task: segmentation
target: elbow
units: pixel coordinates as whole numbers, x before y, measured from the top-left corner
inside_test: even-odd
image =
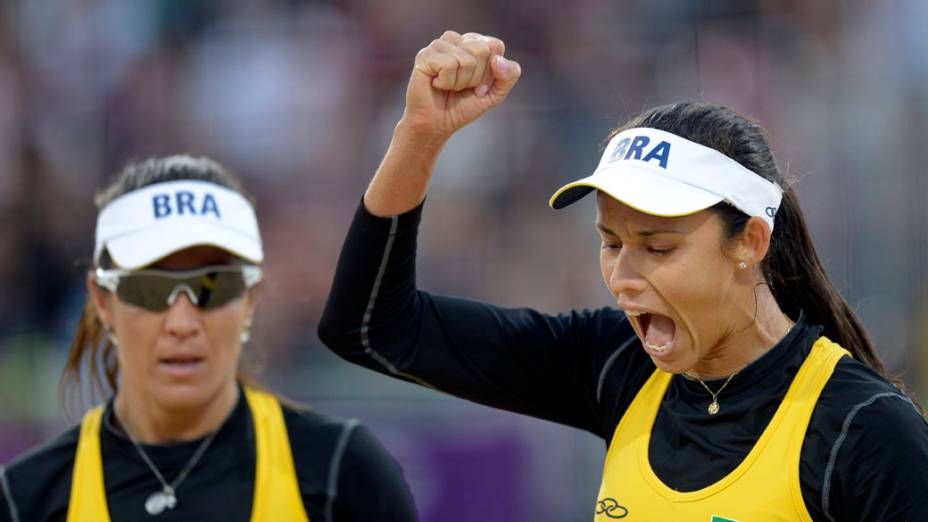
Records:
[[[359,328],[351,328],[343,321],[338,321],[331,317],[329,313],[324,313],[317,328],[317,334],[320,341],[334,353],[345,359],[353,362],[357,361],[364,352]]]

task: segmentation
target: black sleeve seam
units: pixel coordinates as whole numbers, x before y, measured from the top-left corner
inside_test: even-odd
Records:
[[[601,406],[602,391],[604,386],[607,374],[618,357],[626,347],[636,339],[636,337],[631,337],[625,342],[608,358],[601,371],[599,376],[596,393],[596,403]]]
[[[893,397],[902,400],[915,407],[908,398],[893,392],[883,392],[874,395],[856,405],[848,412],[842,425],[842,430],[833,444],[825,471],[822,492],[822,508],[823,512],[829,521],[835,522],[833,517],[830,512],[829,501],[830,491],[832,483],[832,477],[838,453],[847,436],[851,424],[857,414],[862,409],[872,404],[881,398],[888,397]]]
[[[324,512],[324,519],[329,522],[333,521],[333,514],[334,504],[337,497],[338,478],[340,474],[341,464],[350,436],[353,431],[361,422],[356,419],[351,419],[346,421],[341,431],[330,461],[328,486],[327,489],[327,499]]]
[[[11,518],[11,522],[19,522],[18,509],[11,493],[6,475],[6,470],[4,466],[0,466],[0,489],[2,489],[4,496],[7,500]]]
[[[438,388],[415,376],[401,371],[388,359],[372,347],[369,336],[370,322],[383,279],[389,262],[399,223],[399,216],[392,216],[389,233],[379,268],[372,287],[363,317],[360,331],[361,337],[361,342],[364,352],[386,369],[391,375],[408,380],[429,388],[437,390]]]

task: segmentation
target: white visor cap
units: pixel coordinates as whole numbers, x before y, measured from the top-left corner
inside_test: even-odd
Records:
[[[194,246],[213,246],[227,251],[255,264],[263,262],[263,248],[254,208],[241,194],[211,182],[186,180],[152,184],[118,197],[102,209],[97,219],[94,261],[97,265],[105,249],[117,267],[128,269],[141,268],[178,251]]]
[[[669,217],[689,215],[725,201],[750,216],[763,218],[773,230],[775,216],[782,198],[782,190],[775,184],[761,177],[722,153],[668,132],[650,128],[633,128],[624,131],[612,138],[606,147],[599,165],[592,175],[565,185],[551,197],[549,203],[555,210],[570,205],[594,190],[599,190],[637,210],[652,215]]]

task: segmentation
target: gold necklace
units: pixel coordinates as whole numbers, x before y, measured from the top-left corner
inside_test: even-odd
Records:
[[[735,372],[729,376],[720,388],[715,393],[707,386],[703,380],[697,377],[696,380],[709,392],[712,397],[712,401],[708,406],[707,411],[710,415],[714,415],[718,413],[720,409],[720,406],[718,400],[718,395],[722,392],[732,379],[739,372]],[[784,313],[783,316],[787,322],[787,328],[783,337],[787,336],[795,323]]]
[[[735,372],[734,374],[730,375],[720,388],[714,393],[705,383],[701,378],[697,378],[697,381],[709,392],[712,397],[712,402],[708,405],[707,411],[710,415],[714,415],[718,413],[720,409],[720,407],[717,399],[719,394],[722,392],[732,379],[739,372]]]

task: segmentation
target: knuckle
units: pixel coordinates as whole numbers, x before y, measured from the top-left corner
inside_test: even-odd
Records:
[[[504,54],[506,49],[505,43],[501,40],[497,38],[489,38],[487,41],[488,46],[494,51],[498,54]]]
[[[440,75],[448,76],[456,73],[459,67],[457,61],[452,59],[445,59],[438,62],[440,70]]]
[[[478,59],[486,59],[491,53],[490,47],[487,43],[480,41],[471,41],[466,45],[467,50]]]

